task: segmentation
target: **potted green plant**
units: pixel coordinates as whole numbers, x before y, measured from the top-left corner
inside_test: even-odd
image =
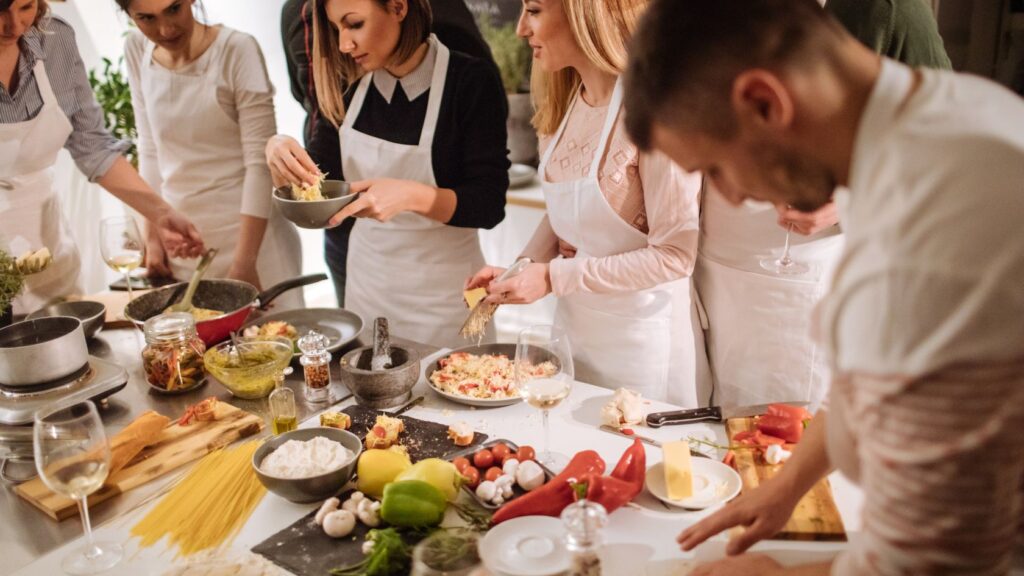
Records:
[[[537,142],[536,133],[531,123],[534,111],[528,90],[531,59],[531,54],[528,44],[517,36],[514,22],[495,26],[488,13],[480,13],[477,19],[482,36],[489,46],[499,70],[500,76],[508,98],[509,107],[508,130],[508,144],[510,161],[518,163],[535,163],[537,155]]]
[[[13,319],[13,302],[24,286],[24,281],[26,276],[40,272],[47,268],[52,261],[52,256],[47,248],[43,248],[34,252],[29,252],[19,258],[15,258],[0,248],[0,328],[9,325]]]
[[[125,155],[136,168],[138,164],[136,143],[137,139],[137,133],[134,110],[132,104],[130,87],[127,79],[123,72],[123,56],[116,64],[106,57],[102,59],[102,69],[94,69],[89,71],[89,82],[104,113],[106,127],[115,137],[132,143],[130,148]]]

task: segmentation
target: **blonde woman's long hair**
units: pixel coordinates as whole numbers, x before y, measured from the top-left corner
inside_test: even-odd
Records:
[[[574,39],[587,58],[602,70],[611,74],[619,75],[624,72],[627,62],[627,45],[649,0],[560,0]],[[534,65],[531,77],[531,93],[535,109],[532,124],[540,135],[552,135],[557,131],[581,82],[579,74],[571,67],[552,73],[543,71]]]
[[[327,0],[311,0],[313,4],[313,44],[312,67],[315,89],[319,107],[324,116],[336,126],[340,126],[345,116],[344,94],[346,90],[360,79],[364,73],[351,56],[340,53],[338,33],[330,24],[326,11]],[[406,0],[408,7],[406,17],[402,22],[399,40],[392,57],[394,62],[403,62],[412,56],[422,43],[429,37],[432,23],[432,14],[429,0]],[[373,0],[386,11],[393,0]]]

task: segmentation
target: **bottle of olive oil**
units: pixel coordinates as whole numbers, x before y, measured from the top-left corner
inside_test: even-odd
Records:
[[[294,392],[284,385],[285,376],[292,370],[288,368],[275,377],[275,390],[271,392],[269,398],[270,410],[272,421],[272,433],[276,435],[293,430],[297,427],[297,419]]]

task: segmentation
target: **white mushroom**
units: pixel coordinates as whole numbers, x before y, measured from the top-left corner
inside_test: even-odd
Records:
[[[373,528],[379,526],[381,522],[379,512],[381,504],[368,498],[361,498],[358,504],[356,514],[361,522],[367,526]]]
[[[499,492],[491,501],[492,503],[497,506],[501,506],[505,501],[505,500],[501,494]]]
[[[325,501],[315,515],[314,520],[317,525],[323,525],[324,519],[328,514],[338,509],[340,502],[339,498],[333,497]]]
[[[532,461],[524,461],[518,468],[516,472],[516,481],[522,489],[528,492],[533,490],[544,484],[545,478],[544,472],[536,462]]]
[[[503,474],[506,475],[515,476],[516,471],[520,464],[519,459],[512,458],[505,461],[503,465],[502,470]]]
[[[357,513],[359,502],[365,499],[365,495],[361,491],[356,491],[351,494],[351,496],[342,504],[341,508],[355,514]]]
[[[476,493],[477,497],[484,502],[489,502],[493,500],[496,494],[500,494],[494,481],[483,481],[477,486]]]
[[[347,536],[355,529],[356,521],[356,517],[350,512],[346,510],[335,510],[326,515],[323,521],[323,528],[325,533],[332,538],[339,538]]]
[[[506,474],[499,477],[495,482],[496,488],[500,493],[501,497],[504,499],[508,499],[512,498],[514,494],[513,487],[515,483],[515,478],[511,475]]]

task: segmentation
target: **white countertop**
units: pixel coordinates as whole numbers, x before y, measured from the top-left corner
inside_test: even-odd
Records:
[[[710,512],[669,511],[644,491],[634,502],[641,508],[622,508],[611,515],[606,534],[607,545],[603,549],[604,575],[636,575],[638,563],[647,566],[646,574],[670,574],[693,559],[678,550],[673,538],[685,528]],[[551,449],[567,456],[584,449],[595,449],[612,468],[631,441],[599,430],[599,410],[611,391],[586,384],[577,384],[566,401],[551,412]],[[430,391],[422,377],[414,393],[426,395],[426,401],[406,414],[413,417],[447,424],[462,419],[492,438],[507,438],[521,445],[530,444],[540,451],[542,440],[541,413],[524,403],[499,409],[474,409],[447,401]],[[104,574],[120,575],[161,574],[174,563],[174,553],[158,545],[141,551],[129,538],[129,531],[156,503],[151,501],[95,529],[97,539],[119,542],[125,546],[125,559],[118,566]],[[293,504],[268,492],[231,546],[231,550],[245,551],[307,514],[316,506]],[[758,546],[784,562],[819,561],[833,555],[843,548],[843,543],[767,541]],[[848,533],[859,531],[861,493],[837,473],[831,477],[835,499]],[[61,574],[60,560],[82,544],[81,537],[21,568],[16,575]],[[642,430],[645,435],[664,441],[681,439],[690,434],[712,434],[724,443],[724,427],[715,423]],[[724,534],[697,550],[701,558],[721,557]],[[660,450],[647,446],[648,465],[661,460]],[[672,409],[668,404],[652,403],[651,410]],[[303,426],[317,425],[317,418],[310,418]],[[433,357],[424,360],[423,366],[429,365]]]

